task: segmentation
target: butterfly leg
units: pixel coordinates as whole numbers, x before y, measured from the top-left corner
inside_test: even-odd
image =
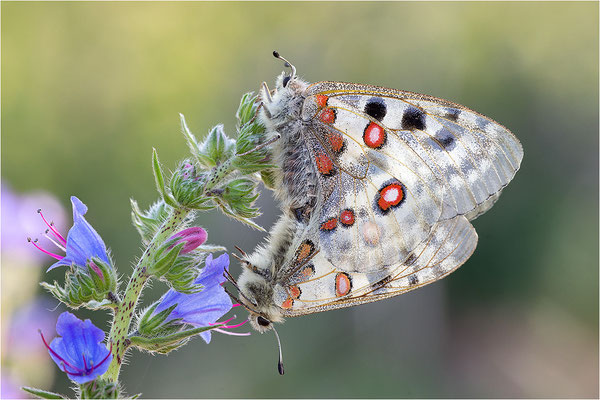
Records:
[[[253,152],[261,149],[264,147],[269,145],[273,143],[281,138],[281,134],[276,134],[274,137],[250,150],[240,154],[235,154],[239,157],[240,156],[244,156]]]
[[[238,292],[240,296],[249,302],[252,306],[257,307],[257,304],[246,296],[244,294],[240,289],[239,285],[237,283],[233,277],[229,272],[227,269],[225,269],[223,275],[226,279],[229,282],[235,287]],[[248,308],[248,305],[244,302],[240,301],[240,299],[234,295],[224,286],[223,288],[228,295],[239,303],[242,304]]]
[[[264,101],[262,102],[272,103],[272,99],[270,91],[266,82],[262,82],[260,92],[260,98]]]
[[[257,108],[255,113],[251,120],[247,123],[250,124],[251,124],[255,121],[259,114],[260,110],[263,106],[264,103],[261,101]]]

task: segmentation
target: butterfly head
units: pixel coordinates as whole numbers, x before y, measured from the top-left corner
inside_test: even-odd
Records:
[[[304,99],[304,94],[309,84],[296,76],[296,68],[276,52],[273,52],[274,56],[284,62],[285,67],[291,69],[280,74],[276,80],[276,84],[274,90],[270,90],[264,81],[258,94],[262,104],[261,121],[269,131],[280,129],[284,125],[290,122],[299,121],[300,113]]]
[[[255,313],[251,311],[250,312],[248,319],[252,327],[256,330],[262,333],[267,331],[273,329],[273,322],[267,318],[260,314]]]
[[[283,322],[281,309],[274,304],[273,299],[273,284],[272,275],[266,265],[262,266],[258,266],[247,260],[242,260],[243,272],[235,284],[239,294],[239,299],[237,299],[249,312],[248,320],[253,328],[261,333],[272,329],[274,322]]]

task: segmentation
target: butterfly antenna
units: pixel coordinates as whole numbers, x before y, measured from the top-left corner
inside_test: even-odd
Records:
[[[235,253],[231,253],[231,255],[239,261],[243,263],[246,263],[246,261],[242,258],[236,254]]]
[[[284,375],[284,369],[282,356],[282,352],[280,338],[274,326],[273,329],[278,343],[279,355],[278,364],[277,368],[280,375]]]
[[[239,304],[240,304],[249,311],[250,311],[257,314],[259,313],[257,309],[250,306],[244,302],[242,301],[230,291],[227,287],[223,287],[224,291],[235,301]],[[242,298],[247,299],[245,300],[250,301],[249,299],[240,292],[242,296]],[[251,304],[255,307],[256,307],[256,304],[252,303]]]
[[[296,76],[296,68],[284,58],[276,51],[273,51],[273,56],[276,58],[281,60],[285,62],[285,66],[291,68],[292,71],[291,76],[292,78]]]
[[[238,251],[241,255],[245,257],[247,254],[246,252],[241,249],[241,248],[236,245],[237,246],[234,246],[237,251],[238,249]]]

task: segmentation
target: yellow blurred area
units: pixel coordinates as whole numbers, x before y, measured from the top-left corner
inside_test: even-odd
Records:
[[[282,65],[270,55],[275,48],[295,65],[300,76],[309,81],[331,80],[364,83],[425,93],[466,105],[504,124],[522,141],[525,153],[522,168],[492,210],[475,221],[480,241],[473,257],[459,270],[441,282],[387,301],[288,320],[280,329],[287,375],[280,377],[276,371],[277,347],[272,334],[237,338],[215,334],[209,346],[198,339],[167,357],[132,352],[121,374],[126,392],[152,398],[391,397],[598,397],[598,2],[248,2],[1,2],[2,179],[20,193],[40,188],[55,194],[67,208],[72,194],[89,206],[87,217],[111,249],[121,274],[128,275],[141,246],[130,221],[129,197],[146,206],[156,199],[150,153],[155,146],[163,164],[172,170],[187,151],[179,125],[179,112],[184,114],[191,130],[200,138],[216,123],[224,123],[226,132],[233,136],[237,106],[243,92],[256,91],[263,80],[271,86]],[[2,291],[2,330],[10,329],[11,319],[3,310],[26,296],[42,295],[37,279],[62,279],[61,271],[32,270],[6,264],[3,236]],[[214,212],[200,215],[198,222],[208,229],[210,243],[251,250],[266,236]],[[264,213],[257,222],[268,229],[279,213],[269,192],[264,189],[258,203]],[[69,394],[70,381],[47,359],[38,363],[55,368],[55,380],[43,388]],[[46,385],[44,373],[34,365],[21,372],[27,384]],[[93,318],[95,324],[108,332],[108,314],[77,312],[80,318]],[[166,286],[156,282],[144,297],[144,305],[161,296]],[[240,267],[232,262],[232,272],[237,276]]]

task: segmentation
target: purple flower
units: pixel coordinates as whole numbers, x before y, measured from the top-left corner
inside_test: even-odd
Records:
[[[195,283],[203,286],[203,290],[197,293],[187,294],[180,293],[172,289],[167,292],[161,299],[159,304],[154,311],[154,315],[176,304],[176,306],[166,320],[181,319],[180,323],[184,323],[199,327],[204,327],[212,325],[232,308],[232,303],[230,298],[221,285],[225,280],[223,275],[224,271],[229,265],[229,258],[226,253],[213,260],[212,253],[206,259],[205,266]],[[201,332],[200,335],[206,343],[210,343],[211,337],[211,331]],[[231,328],[241,326],[241,324],[234,326],[226,326],[223,328]]]
[[[104,332],[92,324],[89,319],[82,321],[70,312],[64,312],[59,316],[56,326],[56,330],[60,337],[54,338],[49,346],[40,330],[40,335],[54,362],[67,374],[70,379],[79,384],[85,383],[93,380],[106,372],[112,359],[112,343],[110,351],[102,342],[105,336]]]
[[[72,195],[71,200],[73,208],[73,225],[69,231],[66,239],[50,224],[46,221],[40,210],[40,214],[46,223],[50,231],[58,242],[57,245],[67,252],[65,256],[58,255],[45,250],[40,247],[33,241],[32,243],[43,252],[59,260],[48,268],[47,272],[62,265],[70,266],[73,264],[79,267],[85,267],[87,263],[92,257],[96,257],[110,265],[106,247],[102,239],[84,217],[89,208],[76,197]],[[90,267],[101,275],[99,268],[94,264],[90,262]]]
[[[207,237],[207,232],[203,228],[199,227],[192,227],[183,230],[179,232],[172,236],[169,240],[178,239],[171,247],[173,247],[180,243],[185,242],[185,244],[182,249],[180,253],[185,254],[190,252],[195,249],[206,241]]]

